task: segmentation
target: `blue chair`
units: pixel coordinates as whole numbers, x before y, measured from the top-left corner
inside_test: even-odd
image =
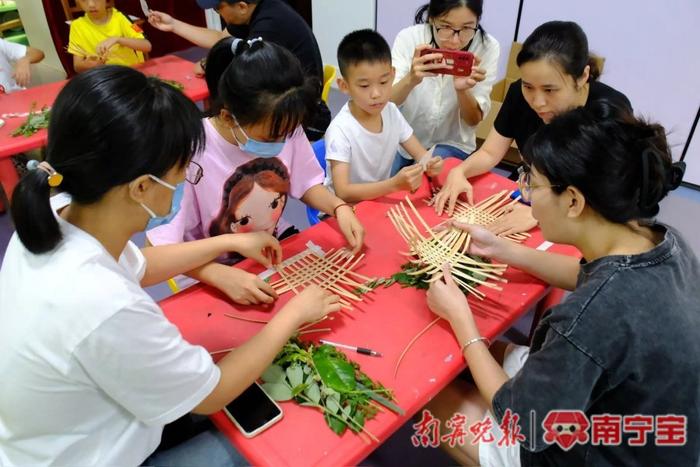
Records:
[[[326,168],[326,164],[325,153],[326,155],[325,143],[323,139],[313,142],[312,147],[316,157],[321,167],[325,173]],[[320,222],[319,215],[319,211],[307,205],[307,217],[310,227]]]

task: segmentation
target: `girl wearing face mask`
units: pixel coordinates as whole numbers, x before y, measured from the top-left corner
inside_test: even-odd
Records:
[[[521,150],[529,137],[558,114],[579,106],[589,106],[604,99],[631,110],[629,100],[620,92],[598,81],[599,71],[595,61],[590,57],[586,35],[575,22],[553,21],[539,26],[525,41],[517,59],[522,78],[511,85],[491,130],[482,146],[470,157],[450,172],[443,188],[437,196],[435,206],[438,215],[445,211],[451,216],[457,199],[464,192],[468,202],[473,203],[473,190],[468,178],[483,174],[497,165],[505,155],[514,139]],[[488,228],[496,234],[505,235],[529,230],[537,225],[529,207],[519,203],[512,211]]]
[[[459,412],[472,421],[490,417],[496,430],[494,443],[466,441],[450,451],[464,465],[509,466],[699,465],[700,451],[698,437],[691,435],[700,432],[700,287],[700,265],[692,249],[674,228],[655,222],[661,200],[681,183],[685,164],[673,163],[663,127],[640,120],[600,101],[557,117],[532,136],[522,151],[526,164],[520,178],[520,188],[540,224],[545,240],[574,246],[583,254],[583,260],[536,250],[510,242],[481,227],[458,225],[471,233],[470,252],[514,266],[553,285],[573,291],[562,303],[547,311],[537,327],[530,347],[494,344],[489,351],[488,341],[481,337],[463,293],[455,285],[446,267],[446,281],[433,283],[428,293],[428,306],[451,324],[476,386],[457,380],[430,402],[431,412],[444,420]],[[608,413],[624,429],[620,443],[596,442],[595,419]],[[664,420],[669,413],[688,438],[680,446],[662,446]],[[506,412],[519,417],[520,442],[499,443]],[[634,428],[642,426],[655,420],[657,431],[644,442]],[[569,444],[576,432],[585,434],[580,443]],[[570,418],[557,418],[557,411],[567,411]]]
[[[416,17],[416,25],[402,30],[396,37],[392,52],[392,57],[396,73],[391,99],[398,106],[424,148],[436,145],[433,155],[445,157],[457,157],[463,160],[475,150],[475,128],[491,108],[490,93],[495,80],[500,49],[499,44],[494,37],[486,33],[481,24],[483,0],[433,0],[418,10]],[[442,57],[438,54],[419,55],[426,48],[470,51],[477,57],[471,74],[467,77],[454,77],[450,75],[436,74],[432,71],[445,65],[434,62]],[[402,152],[403,157],[396,159],[395,172],[402,166],[412,163],[409,157]]]
[[[352,209],[323,186],[325,176],[301,127],[303,121],[315,102],[316,83],[304,75],[299,60],[281,46],[258,39],[247,41],[229,37],[218,42],[208,54],[206,77],[212,103],[213,115],[203,120],[207,146],[192,159],[203,167],[204,175],[198,185],[185,187],[182,209],[170,224],[148,232],[148,240],[155,245],[176,243],[209,237],[212,223],[220,213],[227,183],[241,165],[250,164],[263,170],[264,164],[254,164],[259,159],[275,158],[284,165],[288,173],[289,195],[321,211],[337,217],[339,227],[354,253],[362,247],[364,232]],[[273,289],[256,275],[212,261],[204,267],[188,272],[189,276],[218,288],[234,301],[243,304],[271,303],[278,297]],[[280,239],[299,232],[282,216],[274,229]],[[261,205],[261,212],[246,212],[251,219],[269,217],[269,209]],[[232,185],[227,191],[237,191]]]
[[[220,410],[257,379],[301,323],[318,319],[338,308],[337,299],[317,288],[307,289],[281,309],[259,333],[215,364],[205,348],[188,344],[143,288],[204,264],[230,250],[267,262],[267,249],[278,262],[281,254],[277,240],[266,234],[231,234],[193,242],[139,250],[129,239],[155,220],[159,223],[173,211],[177,203],[173,190],[181,184],[197,184],[202,172],[189,161],[205,140],[196,106],[174,88],[129,68],[107,65],[74,77],[61,91],[53,107],[46,160],[19,181],[10,208],[17,231],[9,243],[0,272],[0,373],[11,383],[0,385],[0,465],[143,465],[173,465],[166,450],[145,461],[159,445],[164,426],[192,412],[207,415]],[[243,465],[245,461],[216,430],[210,430],[176,448],[187,465]],[[48,198],[52,189],[62,191],[63,197]],[[183,456],[188,452],[206,453],[204,458]]]

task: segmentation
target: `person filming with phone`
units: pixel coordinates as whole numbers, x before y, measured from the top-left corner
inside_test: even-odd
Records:
[[[483,7],[483,0],[432,0],[417,11],[415,19],[416,24],[402,30],[396,37],[392,51],[392,57],[396,72],[391,99],[399,108],[423,146],[428,148],[437,145],[432,155],[444,157],[457,157],[464,160],[476,149],[475,133],[476,127],[491,109],[490,93],[496,77],[500,47],[498,41],[484,30],[480,23]],[[473,56],[473,65],[470,73],[463,77],[458,70],[449,71],[453,62],[452,58],[428,49],[438,49]],[[410,157],[402,151],[394,166],[395,172],[412,163]]]

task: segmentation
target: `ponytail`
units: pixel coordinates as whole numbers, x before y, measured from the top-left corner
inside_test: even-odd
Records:
[[[25,247],[34,254],[41,254],[53,250],[60,242],[62,237],[57,220],[50,204],[50,188],[48,180],[49,175],[41,170],[32,170],[20,180],[13,193],[11,207],[11,215],[19,238]]]

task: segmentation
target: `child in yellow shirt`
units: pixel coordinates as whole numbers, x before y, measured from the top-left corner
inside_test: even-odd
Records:
[[[76,0],[85,15],[71,22],[68,51],[73,55],[75,71],[79,73],[103,64],[111,64],[131,66],[144,62],[143,52],[148,53],[151,49],[151,43],[144,38],[143,31],[136,25],[132,23],[120,12],[115,8],[107,7],[107,0]]]

